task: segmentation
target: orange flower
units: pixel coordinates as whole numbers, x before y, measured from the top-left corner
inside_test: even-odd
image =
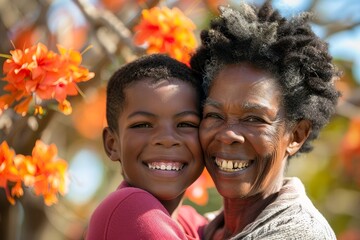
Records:
[[[177,8],[170,9],[166,7],[161,8],[157,7],[149,9],[144,9],[142,12],[142,18],[139,24],[135,28],[136,34],[135,39],[135,43],[140,45],[143,44],[148,44],[147,53],[167,53],[172,57],[187,64],[189,63],[190,55],[193,52],[197,45],[195,36],[193,32],[197,26]]]
[[[3,71],[6,75],[2,80],[9,82],[3,89],[11,93],[0,96],[0,113],[12,105],[15,105],[14,109],[18,113],[24,115],[28,112],[29,107],[34,98],[36,106],[43,100],[49,100],[54,99],[60,103],[63,103],[68,95],[78,95],[78,89],[76,83],[80,82],[87,81],[94,77],[94,73],[85,68],[80,66],[82,59],[81,53],[71,50],[67,50],[60,46],[57,47],[60,55],[47,49],[45,45],[38,43],[38,44],[24,50],[24,51],[17,49],[10,51],[11,57],[4,62]],[[34,111],[37,113],[40,111]]]
[[[186,190],[185,195],[189,200],[199,205],[203,206],[207,204],[208,200],[208,193],[207,189],[215,186],[212,180],[210,175],[206,169],[205,168],[203,172],[200,176],[190,187]]]
[[[32,156],[25,156],[20,154],[16,155],[14,151],[10,150],[5,140],[0,146],[0,187],[4,188],[8,199],[11,204],[15,204],[14,196],[19,197],[23,195],[23,191],[22,184],[28,187],[34,188],[35,194],[38,195],[43,195],[45,204],[49,206],[57,202],[57,194],[59,193],[63,196],[67,191],[67,165],[66,161],[57,158],[57,147],[53,144],[49,146],[38,139],[32,152]],[[13,186],[10,193],[8,186],[8,182],[12,182]]]
[[[33,187],[36,195],[43,195],[44,199],[46,205],[51,205],[57,202],[57,193],[64,195],[67,191],[67,163],[65,160],[57,158],[57,148],[54,144],[48,145],[44,144],[42,141],[38,140],[36,143],[32,153],[31,163],[27,163],[28,165],[33,166],[28,169],[36,169],[33,181],[25,182],[28,186]],[[27,164],[24,161],[23,164]]]
[[[58,109],[66,115],[70,115],[72,112],[72,108],[70,102],[66,100],[63,100],[65,101],[59,103],[58,105]]]
[[[15,167],[16,166],[18,170],[22,180],[24,182],[25,186],[31,186],[35,183],[36,166],[33,162],[32,156],[26,156],[19,154],[14,158]]]
[[[8,186],[8,182],[14,182],[16,183],[14,192],[17,196],[20,192],[21,184],[21,179],[18,173],[18,171],[13,162],[15,156],[15,152],[9,148],[9,147],[6,141],[5,141],[1,143],[0,148],[0,187],[4,188],[6,193],[6,196],[8,200],[11,204],[15,204],[15,200],[10,193]],[[19,186],[20,183],[20,187]]]

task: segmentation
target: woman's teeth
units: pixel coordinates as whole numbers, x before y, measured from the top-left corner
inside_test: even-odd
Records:
[[[231,160],[227,160],[216,158],[215,161],[216,165],[222,170],[231,172],[243,170],[250,166],[251,161],[241,161]]]
[[[148,167],[151,169],[161,170],[168,171],[178,171],[182,169],[184,165],[184,164],[177,162],[153,162],[151,163],[147,163]]]

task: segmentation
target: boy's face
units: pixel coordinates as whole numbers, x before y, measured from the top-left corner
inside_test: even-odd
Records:
[[[149,79],[144,79],[133,84],[125,89],[125,104],[118,120],[118,130],[115,134],[105,129],[104,136],[104,144],[110,159],[121,161],[123,177],[131,186],[141,188],[151,193],[160,200],[170,200],[181,196],[187,187],[196,180],[203,170],[202,152],[198,136],[198,127],[200,123],[200,116],[196,91],[190,84],[174,79],[170,82],[165,79],[153,84]]]

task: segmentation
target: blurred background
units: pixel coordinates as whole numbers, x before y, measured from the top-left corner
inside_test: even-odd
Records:
[[[70,98],[74,112],[68,116],[49,110],[45,116],[19,116],[9,109],[0,115],[0,142],[6,140],[10,147],[20,154],[30,154],[37,138],[57,145],[59,156],[67,161],[70,182],[68,194],[60,197],[58,203],[51,206],[45,206],[43,199],[25,188],[24,196],[17,200],[16,204],[12,205],[7,201],[4,189],[0,187],[0,240],[82,239],[91,213],[103,198],[115,189],[121,181],[120,165],[109,160],[104,153],[101,136],[102,128],[106,125],[105,116],[105,86],[110,76],[119,66],[146,53],[144,46],[136,46],[133,41],[134,27],[139,23],[142,9],[149,9],[155,6],[177,7],[196,24],[195,36],[198,40],[200,30],[207,27],[210,19],[217,14],[217,5],[222,4],[236,5],[239,1],[221,0],[170,0],[166,1],[126,0],[0,0],[0,53],[8,54],[14,47],[24,49],[39,42],[43,43],[50,49],[55,50],[58,43],[81,52],[89,46],[93,46],[83,54],[83,65],[95,73],[95,78],[78,86],[84,93],[84,97],[78,96]],[[329,47],[337,66],[345,73],[336,85],[343,94],[336,114],[315,143],[314,152],[291,160],[287,175],[300,177],[305,184],[308,194],[316,206],[326,217],[339,239],[346,240],[360,239],[360,13],[360,2],[356,0],[273,0],[273,4],[285,16],[292,16],[304,10],[314,12],[312,23],[315,32],[329,43]],[[223,203],[211,183],[199,184],[184,202],[190,204],[202,213],[217,210]],[[6,83],[0,80],[0,96],[4,94],[3,87]],[[197,194],[201,201],[190,200]],[[258,5],[264,1],[248,1]],[[6,58],[0,58],[1,67]],[[0,77],[5,76],[0,69]]]

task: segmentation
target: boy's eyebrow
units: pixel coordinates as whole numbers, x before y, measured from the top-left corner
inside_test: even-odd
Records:
[[[137,115],[141,115],[150,117],[154,117],[155,115],[151,113],[144,111],[137,111],[132,113],[127,117],[130,118],[131,118]]]
[[[130,118],[131,118],[135,116],[140,115],[150,117],[155,117],[156,115],[152,113],[144,111],[137,111],[132,113],[127,117]],[[186,115],[193,115],[200,116],[200,113],[196,111],[188,110],[189,111],[184,111],[179,113],[174,116],[179,117]]]
[[[200,113],[196,111],[187,110],[189,111],[184,111],[177,114],[176,113],[176,117],[180,117],[186,115],[195,115],[199,117],[200,115]]]

